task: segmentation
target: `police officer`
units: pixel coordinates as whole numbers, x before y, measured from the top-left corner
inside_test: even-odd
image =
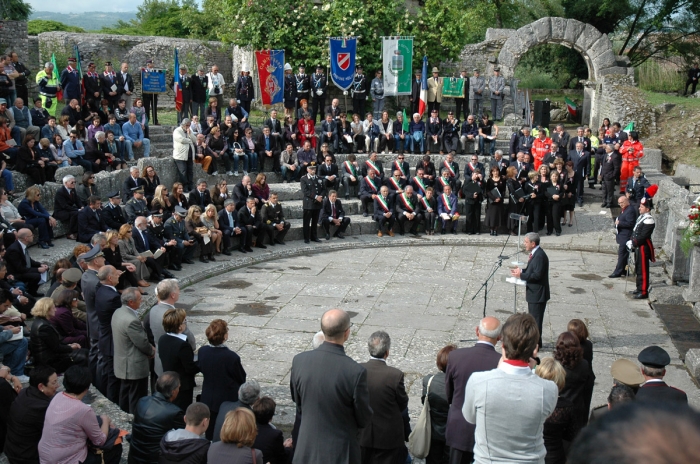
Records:
[[[175,240],[176,244],[177,252],[173,254],[173,264],[181,270],[181,263],[194,264],[192,260],[196,243],[189,235],[186,230],[184,219],[188,211],[180,206],[176,206],[173,216],[166,221],[164,228],[164,235],[166,240],[170,241]]]
[[[144,198],[144,191],[143,186],[138,186],[131,189],[134,196],[126,203],[125,208],[128,222],[133,225],[136,218],[140,216],[148,217],[148,211],[147,204]]]
[[[382,69],[377,70],[374,78],[371,83],[370,92],[372,96],[373,102],[373,113],[375,120],[379,121],[381,119],[382,113],[384,109],[384,91],[382,75]]]
[[[656,192],[659,186],[653,185],[646,190],[643,198],[640,203],[639,208],[640,217],[638,217],[633,230],[631,240],[627,242],[628,249],[634,250],[635,256],[636,290],[630,292],[634,299],[647,299],[649,288],[649,262],[655,262],[654,249],[651,237],[655,227],[655,221],[650,212],[653,208],[652,199]]]
[[[287,62],[284,67],[284,98],[285,116],[294,116],[296,112],[295,107],[297,99],[297,94],[296,81],[295,77],[292,73],[292,66]]]
[[[480,76],[479,71],[476,67],[473,71],[473,75],[469,81],[469,96],[471,107],[471,114],[478,117],[482,111],[483,94],[484,92],[486,83],[484,78]]]
[[[80,86],[80,76],[75,68],[76,64],[76,58],[70,57],[68,60],[68,65],[61,73],[59,79],[61,89],[62,87],[64,102],[67,104],[73,99],[81,100],[82,90]]]
[[[358,64],[356,67],[356,73],[354,77],[351,89],[353,108],[353,113],[360,115],[360,119],[363,119],[365,112],[365,104],[368,97],[367,94],[367,86],[368,86],[366,77],[363,73],[363,66]]]
[[[278,194],[274,192],[270,192],[269,201],[263,205],[261,214],[262,218],[262,227],[268,234],[270,245],[275,246],[275,244],[285,245],[284,238],[290,227],[289,222],[285,221],[282,206],[278,201]]]
[[[494,67],[494,75],[489,80],[489,87],[491,99],[491,113],[493,116],[494,121],[501,120],[503,116],[503,103],[504,99],[505,79],[500,74],[500,67]]]
[[[110,229],[119,230],[120,227],[127,222],[124,216],[121,206],[121,198],[119,190],[111,192],[107,195],[109,203],[102,208],[102,217],[105,223]]]
[[[611,365],[610,372],[613,379],[613,387],[617,385],[623,385],[631,388],[636,393],[641,385],[645,380],[638,367],[634,362],[624,358],[619,358]],[[605,403],[592,409],[589,420],[589,423],[602,417],[609,409],[609,404]]]
[[[307,174],[301,178],[301,186],[303,197],[303,227],[304,241],[307,245],[311,241],[320,242],[317,236],[317,228],[319,211],[322,207],[323,198],[326,194],[325,184],[324,180],[316,176],[316,162],[311,162],[307,167]]]
[[[312,111],[312,119],[316,122],[318,114],[320,115],[319,122],[323,120],[324,116],[323,111],[325,107],[325,103],[327,83],[327,79],[324,73],[324,68],[320,64],[316,66],[316,73],[311,76],[312,104],[313,102]]]
[[[311,86],[310,76],[305,74],[305,65],[301,64],[298,69],[299,73],[293,77],[295,77],[297,97],[296,107],[297,111],[301,106],[301,100],[305,100],[309,101],[310,96]]]
[[[666,372],[666,366],[670,364],[671,360],[669,354],[661,347],[652,345],[643,349],[638,356],[638,361],[642,364],[641,373],[645,380],[640,387],[636,395],[636,399],[640,401],[660,403],[663,402],[678,402],[686,404],[688,403],[687,395],[684,391],[668,385],[662,380]]]
[[[57,102],[56,97],[59,86],[58,80],[53,75],[54,67],[51,62],[46,62],[43,70],[37,73],[35,79],[39,89],[40,97],[42,101],[42,105],[52,117],[56,115]]]

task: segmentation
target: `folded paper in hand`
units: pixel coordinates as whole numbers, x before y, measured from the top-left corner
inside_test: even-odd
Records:
[[[155,258],[153,259],[158,259],[163,253],[162,249],[158,249],[155,253],[153,253],[149,250],[147,250],[141,253],[139,253],[139,256],[146,257],[146,258],[151,257]]]
[[[526,285],[526,281],[522,280],[518,278],[510,276],[512,277],[506,277],[506,282],[511,283],[517,285]]]

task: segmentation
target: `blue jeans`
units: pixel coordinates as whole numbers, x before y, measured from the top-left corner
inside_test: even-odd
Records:
[[[241,155],[239,155],[234,152],[232,155],[230,155],[233,159],[233,168],[234,172],[237,172],[238,170],[239,163],[239,159],[242,159],[243,163],[243,170],[248,173],[248,157],[245,153]]]
[[[418,131],[415,131],[411,136],[411,149],[414,153],[415,151],[416,144],[420,144],[420,153],[422,154],[425,150],[424,146],[425,142],[424,136],[422,132]]]
[[[3,179],[5,183],[5,190],[8,191],[13,191],[14,189],[13,178],[11,173],[8,169],[4,169],[1,174]]]
[[[299,180],[299,176],[298,175],[300,171],[301,170],[297,168],[295,171],[289,170],[288,166],[282,165],[280,167],[283,180],[293,180],[297,181]]]
[[[19,150],[17,146],[13,147],[10,147],[4,151],[0,152],[0,154],[5,154],[9,156],[8,163],[9,164],[14,164],[17,158]]]
[[[251,151],[246,151],[246,154],[248,158],[249,162],[249,168],[248,172],[257,172],[258,168],[258,153],[253,150]]]
[[[11,130],[11,136],[15,141],[17,144],[16,148],[22,146],[21,132],[20,127],[15,125]]]
[[[489,143],[491,156],[493,156],[495,152],[496,148],[496,140],[489,140],[482,136],[479,136],[479,153],[483,156],[485,147],[484,148],[485,143]]]
[[[406,133],[405,135],[404,133],[404,139],[402,144],[400,136],[399,134],[394,134],[395,146],[395,150],[398,150],[400,152],[408,151],[410,147],[411,143],[411,139],[410,135]]]
[[[26,357],[28,350],[28,338],[22,338],[21,340],[7,341],[0,344],[0,352],[3,356],[3,363],[11,368],[11,375],[18,376],[24,375],[24,369],[26,361]]]

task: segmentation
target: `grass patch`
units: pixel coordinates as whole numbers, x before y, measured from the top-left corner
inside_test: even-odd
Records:
[[[682,92],[685,84],[685,73],[676,65],[672,63],[649,60],[635,68],[635,79],[641,89],[648,91],[659,92]]]
[[[670,103],[689,110],[700,110],[700,98],[690,98],[672,95],[645,90],[642,90],[651,106],[657,106],[666,103]]]

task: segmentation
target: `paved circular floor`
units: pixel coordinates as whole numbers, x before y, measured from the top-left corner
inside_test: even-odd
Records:
[[[438,350],[451,342],[461,347],[474,344],[476,326],[483,312],[483,295],[472,298],[492,269],[501,247],[448,246],[367,248],[309,255],[266,262],[205,280],[183,290],[179,304],[188,310],[188,322],[200,345],[207,342],[203,332],[211,319],[222,318],[230,324],[229,347],[238,353],[249,376],[262,383],[264,392],[280,403],[278,422],[293,418],[288,386],[292,357],[299,352],[310,349],[312,336],[320,327],[320,317],[327,309],[338,307],[350,312],[354,326],[345,351],[358,362],[368,360],[366,340],[376,330],[386,330],[392,339],[389,363],[405,372],[411,415],[415,418],[419,412],[422,376],[435,371],[435,357]],[[558,334],[565,330],[569,319],[580,318],[587,323],[594,346],[594,368],[597,378],[592,405],[603,404],[612,382],[609,372],[610,364],[620,356],[635,360],[639,351],[650,344],[662,346],[671,354],[672,364],[668,370],[668,383],[685,390],[693,406],[700,407],[700,393],[688,374],[660,320],[645,301],[630,300],[624,294],[625,280],[605,278],[615,264],[616,256],[593,253],[549,250],[551,298],[545,316],[543,357],[549,355]],[[497,316],[503,321],[513,312],[514,286],[505,282],[511,257],[496,274],[489,288],[487,314]],[[523,287],[518,287],[518,311],[526,311]]]

